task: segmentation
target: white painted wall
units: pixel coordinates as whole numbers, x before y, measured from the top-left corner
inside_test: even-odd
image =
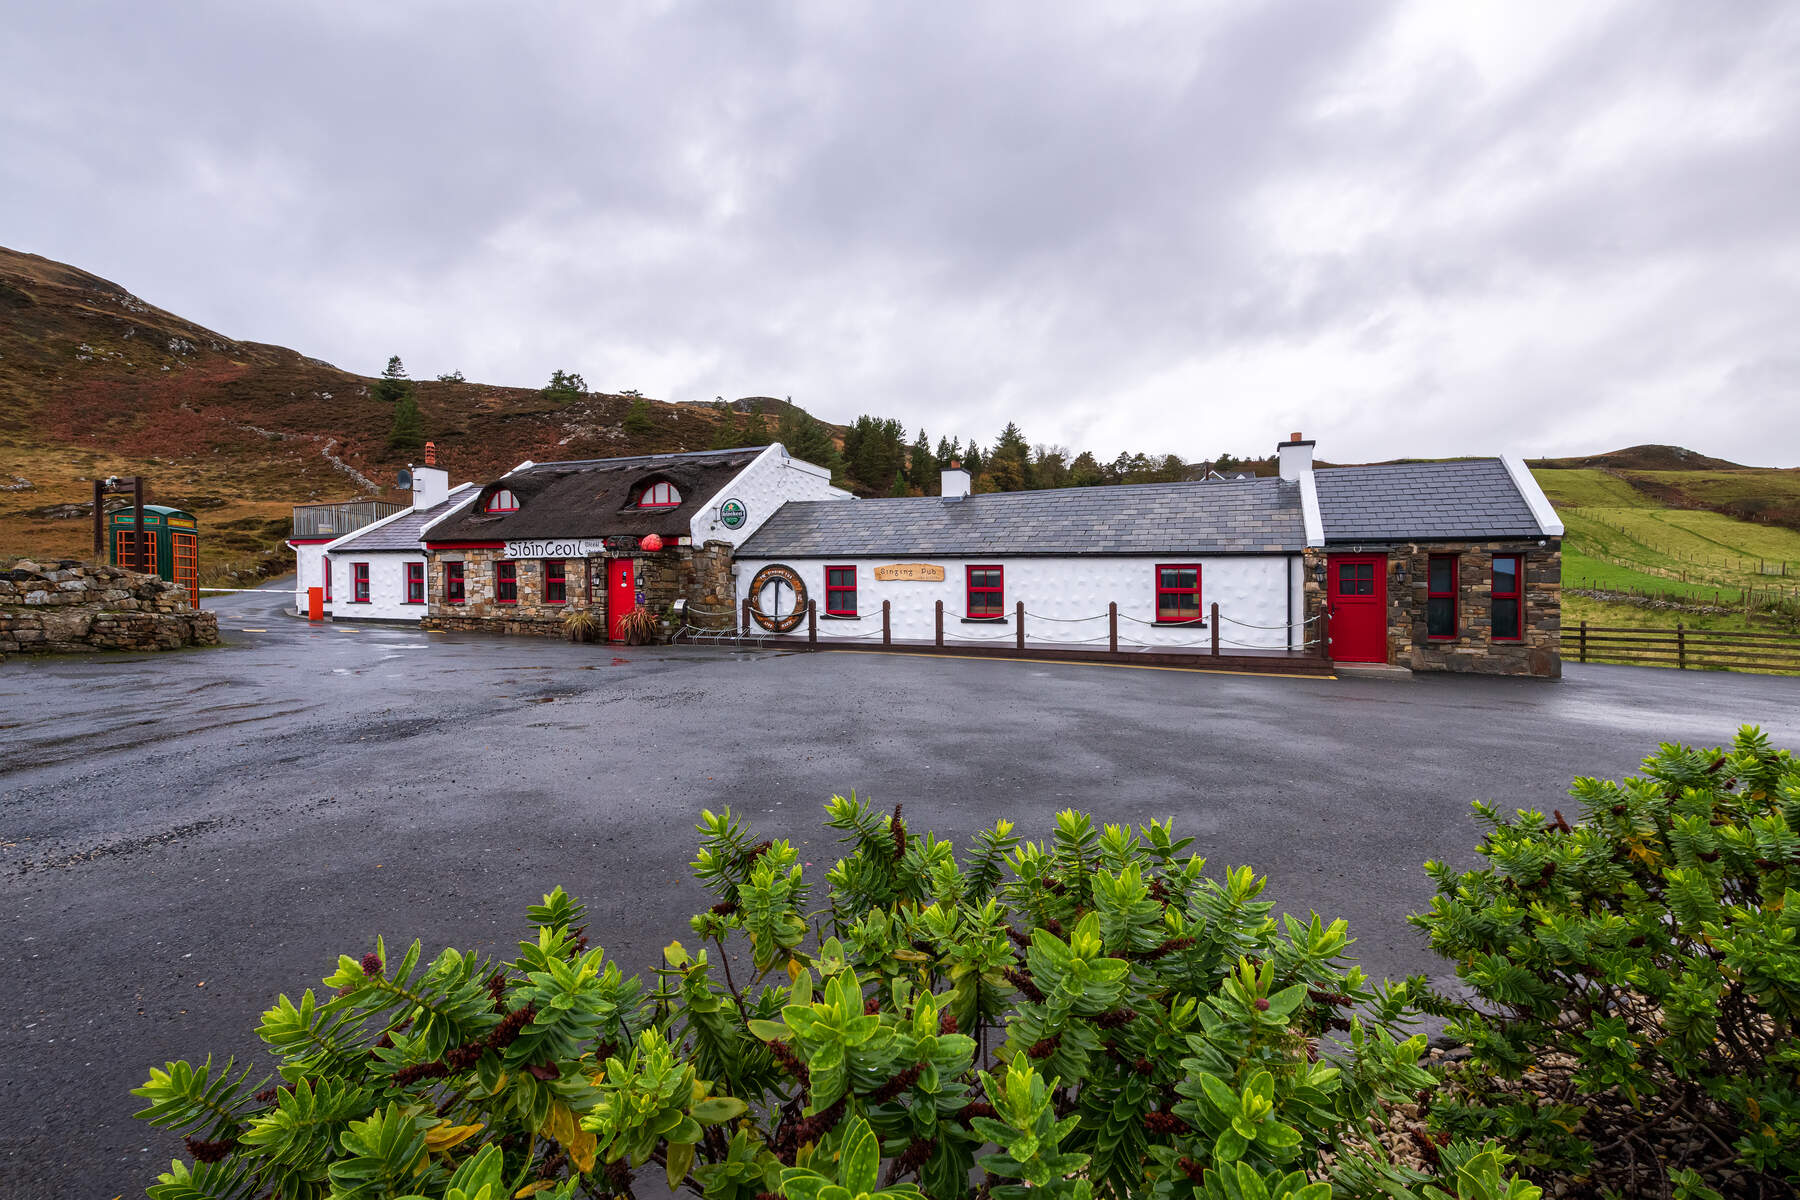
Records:
[[[739,545],[788,500],[855,499],[850,492],[831,485],[829,469],[791,457],[781,443],[772,444],[711,498],[690,522],[690,536],[697,546],[713,540]],[[746,506],[747,519],[739,529],[729,530],[719,520],[719,506],[728,499],[737,499]]]
[[[426,563],[423,552],[403,551],[356,551],[353,547],[331,555],[332,580],[331,599],[326,605],[326,612],[332,619],[340,621],[365,620],[417,621],[427,614],[428,604],[405,604],[405,563]],[[353,563],[357,562],[369,563],[370,599],[368,603],[353,603]]]
[[[935,601],[944,601],[946,645],[987,640],[1010,643],[1016,638],[1013,616],[1017,602],[1025,602],[1027,643],[1078,644],[1104,650],[1107,646],[1109,601],[1120,604],[1120,648],[1138,648],[1132,644],[1210,650],[1211,626],[1154,627],[1156,566],[1197,561],[1202,569],[1202,618],[1216,601],[1221,608],[1221,654],[1244,648],[1284,649],[1288,644],[1289,599],[1292,603],[1295,645],[1307,640],[1301,628],[1303,572],[1299,555],[1215,556],[1170,555],[1159,557],[1053,557],[944,559],[925,556],[818,560],[739,559],[734,565],[738,596],[744,598],[757,571],[773,562],[783,562],[799,574],[819,612],[819,638],[880,642],[882,600],[890,601],[893,639],[930,642],[935,636]],[[1002,622],[962,623],[966,592],[965,566],[1000,565],[1004,570],[1004,602],[1008,617]],[[827,619],[824,615],[825,567],[851,565],[857,566],[859,620]],[[932,563],[946,568],[943,583],[876,581],[873,567],[903,562]]]
[[[296,557],[295,594],[296,611],[303,616],[308,612],[308,592],[310,588],[324,586],[322,563],[323,554],[327,543],[304,543],[291,546]]]

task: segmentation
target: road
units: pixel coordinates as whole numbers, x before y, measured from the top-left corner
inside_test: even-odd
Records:
[[[1289,679],[1113,667],[880,655],[626,649],[355,625],[310,626],[279,614],[280,595],[251,593],[215,600],[226,645],[216,650],[9,662],[0,668],[0,886],[10,962],[0,1032],[0,1196],[135,1196],[180,1148],[174,1138],[129,1119],[147,1068],[171,1058],[261,1054],[252,1030],[275,995],[315,985],[341,952],[361,954],[377,934],[506,954],[524,929],[524,907],[559,882],[590,902],[596,939],[630,969],[646,968],[705,900],[688,875],[698,810],[729,805],[801,845],[819,878],[834,855],[819,805],[848,788],[905,807],[910,825],[963,840],[1001,815],[1040,838],[1067,805],[1115,822],[1171,815],[1214,865],[1254,864],[1283,908],[1349,918],[1362,964],[1375,976],[1438,970],[1404,915],[1426,904],[1425,858],[1472,859],[1471,799],[1555,807],[1574,775],[1626,773],[1662,739],[1717,745],[1742,721],[1763,724],[1784,746],[1800,745],[1800,680],[1575,666],[1563,682],[1473,678]]]

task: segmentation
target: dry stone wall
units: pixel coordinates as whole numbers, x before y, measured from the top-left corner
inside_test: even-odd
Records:
[[[186,588],[153,576],[104,565],[89,565],[70,559],[47,565],[19,559],[0,571],[0,662],[10,655],[85,652],[100,650],[150,651],[219,643],[216,614],[193,609]]]

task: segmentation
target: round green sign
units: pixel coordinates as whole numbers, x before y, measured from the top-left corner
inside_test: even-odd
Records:
[[[742,502],[733,498],[725,500],[720,506],[719,513],[721,523],[728,529],[735,530],[743,526],[747,517],[747,511]]]

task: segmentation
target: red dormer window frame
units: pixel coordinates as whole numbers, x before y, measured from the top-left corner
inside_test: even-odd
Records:
[[[487,513],[501,513],[518,511],[519,507],[516,495],[509,489],[502,488],[491,494],[484,503],[482,512]]]
[[[682,502],[682,498],[677,488],[669,480],[657,480],[645,486],[639,493],[636,508],[667,508],[678,507]]]

